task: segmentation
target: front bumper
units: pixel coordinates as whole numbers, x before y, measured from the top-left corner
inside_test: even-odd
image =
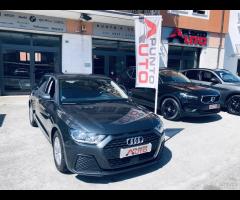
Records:
[[[87,176],[101,176],[112,175],[126,172],[138,169],[152,165],[158,162],[162,151],[164,147],[165,138],[164,134],[159,134],[152,130],[142,134],[138,133],[137,135],[135,134],[124,134],[120,136],[110,136],[106,138],[103,142],[98,145],[77,144],[73,141],[69,141],[64,147],[65,151],[66,163],[70,171],[76,174]],[[147,137],[143,144],[152,143],[152,152],[134,156],[121,159],[119,157],[121,148],[125,148],[130,146],[123,145],[122,141],[126,141],[126,138],[138,136],[142,135]]]
[[[186,116],[187,117],[193,117],[204,116],[213,115],[219,113],[221,111],[221,107],[219,103],[215,103],[218,105],[218,108],[214,109],[209,109],[209,106],[212,104],[202,104],[198,103],[200,104],[183,104],[182,107],[182,117]]]

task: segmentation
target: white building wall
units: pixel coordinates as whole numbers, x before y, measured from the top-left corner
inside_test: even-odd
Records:
[[[88,35],[67,34],[63,34],[62,41],[62,72],[65,73],[72,73],[91,74],[92,72],[92,37]]]
[[[240,59],[240,57],[238,54],[237,50],[236,45],[240,44],[240,29],[237,28],[240,27],[240,21],[238,15],[240,12],[240,10],[232,10],[230,11],[229,24],[229,31],[227,35],[226,34],[225,45],[225,49],[226,51],[224,59],[224,68],[229,70],[236,74],[237,70],[237,67],[238,59]]]
[[[207,48],[203,48],[200,55],[199,68],[203,68],[216,69],[217,67],[218,50],[218,48],[213,48],[209,47]],[[224,60],[224,49],[221,49],[220,54],[219,64],[219,68],[223,68]]]

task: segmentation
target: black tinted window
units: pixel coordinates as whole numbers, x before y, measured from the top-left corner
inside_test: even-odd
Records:
[[[211,82],[211,79],[214,78],[218,78],[211,72],[207,71],[203,71],[202,74],[202,81]]]
[[[189,79],[198,80],[199,80],[199,71],[195,70],[193,70],[185,72],[185,74]]]

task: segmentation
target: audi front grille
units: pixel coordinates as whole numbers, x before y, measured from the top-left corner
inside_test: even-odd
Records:
[[[112,168],[116,168],[125,167],[147,161],[153,158],[159,145],[161,137],[152,130],[149,130],[145,132],[147,133],[135,134],[133,136],[129,134],[128,136],[118,139],[114,139],[107,144],[104,148],[103,150],[104,154],[107,159],[109,164]],[[139,155],[124,158],[120,158],[120,149],[124,148],[128,148],[141,145],[148,144],[148,143],[152,143],[152,148],[151,152]],[[130,136],[130,138],[136,136],[142,136],[144,140],[142,144],[135,145],[131,146],[127,145],[126,139],[127,140]]]

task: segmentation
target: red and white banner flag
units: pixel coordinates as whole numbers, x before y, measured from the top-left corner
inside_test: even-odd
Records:
[[[160,48],[161,36],[161,32],[162,16],[141,16],[135,18],[135,32],[136,54],[136,87],[149,88],[158,88],[159,67],[160,59],[160,54],[159,56]]]

